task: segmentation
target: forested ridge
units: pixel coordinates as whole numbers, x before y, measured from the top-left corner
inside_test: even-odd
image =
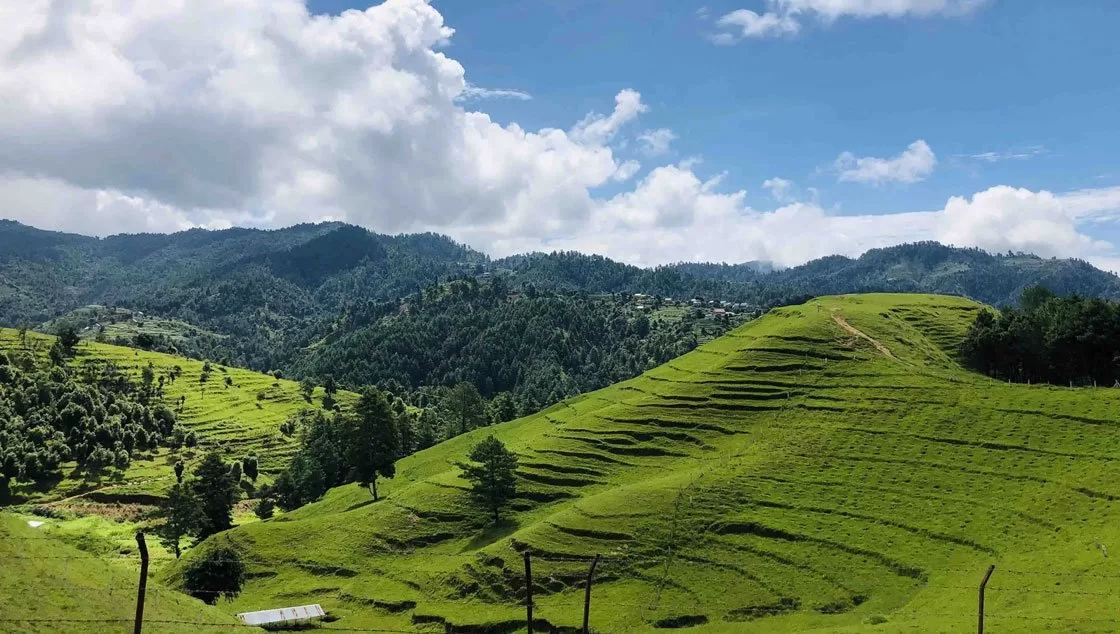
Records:
[[[49,332],[73,319],[70,312],[90,304],[127,309],[138,324],[152,317],[174,322],[173,335],[102,335],[106,340],[324,382],[329,373],[348,387],[376,384],[398,393],[468,381],[488,397],[510,391],[522,412],[626,378],[695,347],[698,337],[719,335],[729,325],[711,318],[711,308],[732,304],[728,312],[755,313],[822,294],[882,291],[957,294],[995,305],[1013,304],[1024,289],[1040,282],[1059,294],[1120,298],[1120,279],[1079,260],[1044,259],[1024,254],[995,254],[925,242],[869,251],[858,259],[833,256],[781,271],[759,262],[740,264],[683,263],[646,269],[575,252],[534,253],[495,260],[443,236],[432,234],[385,236],[340,223],[306,224],[278,230],[193,230],[170,235],[122,235],[101,239],[44,231],[4,220],[0,225],[0,325],[49,324]],[[710,310],[703,320],[681,310],[670,319],[654,319],[650,301],[633,299],[639,293],[659,301],[671,299]],[[104,311],[86,311],[84,336],[98,336]],[[644,308],[651,318],[638,319]]]
[[[308,350],[292,367],[292,374],[308,376],[332,375],[347,385],[359,385],[376,376],[378,383],[396,392],[464,382],[474,384],[487,399],[505,391],[514,393],[518,412],[528,413],[559,400],[629,378],[696,348],[699,335],[719,336],[731,326],[731,319],[709,320],[701,327],[689,310],[680,320],[662,319],[637,308],[627,296],[594,297],[537,292],[511,293],[500,277],[484,283],[468,278],[433,286],[398,303],[375,305],[362,313],[347,315],[352,325]]]

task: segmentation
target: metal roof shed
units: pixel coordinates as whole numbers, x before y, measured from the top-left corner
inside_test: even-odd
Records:
[[[325,617],[325,612],[319,604],[241,613],[237,615],[238,619],[246,625],[258,626],[292,624],[317,618]]]

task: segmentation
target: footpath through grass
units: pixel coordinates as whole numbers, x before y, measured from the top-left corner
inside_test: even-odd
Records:
[[[1110,632],[1118,630],[1120,567],[1105,552],[1119,553],[1120,390],[1007,385],[967,372],[957,365],[953,352],[980,305],[958,298],[912,295],[861,295],[824,298],[777,310],[638,378],[559,404],[539,414],[460,437],[403,460],[377,504],[356,484],[331,491],[324,500],[275,519],[239,527],[227,534],[251,562],[253,577],[240,599],[222,608],[232,612],[318,602],[338,619],[326,626],[509,633],[523,626],[522,551],[533,554],[537,629],[578,627],[582,617],[582,579],[593,554],[603,554],[592,599],[592,628],[600,633],[686,627],[696,632],[962,632],[975,627],[976,586],[989,563],[998,565],[987,594],[990,632]],[[472,506],[457,466],[471,445],[492,432],[521,456],[520,496],[498,527]]]

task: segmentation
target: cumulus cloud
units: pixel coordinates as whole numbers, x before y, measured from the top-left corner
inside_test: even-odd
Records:
[[[909,145],[905,151],[891,158],[857,157],[850,152],[843,152],[834,162],[833,167],[838,174],[839,180],[880,185],[889,182],[911,183],[923,180],[932,172],[937,163],[935,154],[924,140],[917,140]]]
[[[702,176],[698,159],[654,167],[639,179],[639,162],[618,153],[627,130],[649,109],[636,90],[620,89],[607,112],[572,116],[573,125],[533,130],[495,123],[487,114],[464,106],[472,92],[463,67],[443,52],[454,32],[424,0],[397,0],[335,16],[312,16],[300,0],[238,0],[53,2],[40,0],[0,5],[0,214],[38,226],[95,234],[241,225],[276,226],[327,219],[350,221],[383,232],[430,230],[444,232],[495,255],[540,249],[575,248],[646,265],[692,259],[736,261],[767,259],[787,266],[832,253],[857,254],[868,248],[924,239],[1081,257],[1115,258],[1110,246],[1085,237],[1084,225],[1114,217],[1120,207],[1120,187],[1055,194],[999,187],[948,202],[943,210],[878,216],[841,215],[801,198],[790,182],[772,178],[765,184],[779,207],[759,210],[746,204],[746,191],[726,184],[722,174]],[[840,157],[850,180],[911,182],[927,175],[937,160],[924,141],[891,159]]]
[[[44,1],[4,4],[0,53],[0,172],[89,193],[109,192],[165,206],[189,224],[206,224],[217,210],[233,210],[270,225],[331,218],[352,221],[384,231],[441,228],[470,223],[491,225],[498,233],[536,226],[558,231],[581,224],[594,206],[589,190],[612,181],[619,170],[629,171],[607,145],[617,131],[647,109],[636,90],[621,90],[610,114],[589,114],[568,132],[557,129],[530,130],[496,124],[484,113],[464,109],[461,100],[472,95],[462,65],[440,52],[454,32],[425,0],[396,0],[335,16],[312,16],[301,0],[193,0],[188,3],[144,3],[110,0],[93,4]],[[145,221],[106,216],[97,233],[152,228]],[[537,216],[543,209],[552,214],[542,224]]]
[[[738,9],[720,17],[715,24],[723,30],[714,34],[711,39],[715,44],[726,45],[733,44],[745,38],[755,38],[779,36],[796,34],[800,29],[800,23],[789,13],[766,12],[761,14],[748,9]]]
[[[740,9],[727,13],[716,21],[721,30],[710,37],[714,43],[724,45],[733,44],[746,38],[758,38],[797,34],[802,28],[803,22],[807,17],[828,24],[844,17],[869,18],[879,17],[896,18],[910,16],[925,17],[937,15],[951,16],[966,15],[984,4],[988,0],[767,0],[766,4],[769,10],[761,13],[748,9]]]
[[[773,198],[780,203],[785,203],[792,202],[794,198],[792,195],[793,185],[792,181],[779,177],[775,177],[770,179],[765,180],[762,185],[764,189],[768,190]]]
[[[788,200],[773,210],[757,210],[745,204],[745,191],[720,192],[720,178],[704,180],[679,165],[656,168],[633,191],[621,194],[604,203],[587,231],[573,237],[554,240],[530,240],[504,246],[511,252],[523,250],[572,249],[603,254],[637,264],[647,265],[685,260],[703,260],[736,262],[761,259],[789,266],[832,254],[857,256],[868,249],[932,239],[957,246],[975,246],[994,251],[1028,251],[1045,256],[1081,257],[1110,266],[1120,260],[1112,245],[1084,234],[1084,225],[1113,218],[1120,212],[1120,187],[1059,193],[996,186],[968,197],[952,197],[941,210],[874,215],[842,215],[825,209],[815,202]]]
[[[669,151],[671,143],[679,137],[669,129],[665,128],[658,128],[660,129],[648,130],[638,136],[638,140],[642,147],[643,152],[650,156],[656,156],[664,154]]]

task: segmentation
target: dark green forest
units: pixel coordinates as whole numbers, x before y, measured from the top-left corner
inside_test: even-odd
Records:
[[[1120,279],[1079,260],[1044,259],[1024,254],[995,254],[926,242],[872,250],[859,258],[827,257],[791,269],[776,270],[764,261],[741,264],[683,263],[646,269],[574,252],[525,254],[496,260],[437,234],[385,236],[340,223],[306,224],[278,230],[234,229],[219,231],[194,230],[168,235],[121,235],[101,239],[39,230],[9,221],[0,221],[0,325],[42,327],[53,332],[77,309],[94,304],[177,321],[187,335],[173,339],[156,335],[110,341],[320,381],[331,375],[348,388],[374,384],[414,401],[417,390],[469,382],[488,399],[507,392],[520,414],[568,396],[628,378],[695,347],[698,335],[720,335],[730,324],[712,322],[700,330],[688,320],[644,320],[635,311],[634,293],[665,299],[729,302],[751,313],[825,294],[884,291],[958,294],[996,305],[1014,305],[1025,288],[1042,283],[1058,294],[1120,298]],[[95,334],[99,324],[76,319],[76,324]]]
[[[1024,292],[1018,307],[1005,308],[997,314],[988,311],[980,312],[961,347],[962,358],[970,367],[997,378],[1017,382],[1112,386],[1120,379],[1120,304],[1096,298],[1060,297],[1044,286],[1035,286]]]
[[[320,376],[331,374],[347,385],[360,385],[372,379],[393,392],[411,391],[423,386],[450,386],[464,381],[473,385],[488,399],[504,391],[515,395],[517,412],[528,413],[561,399],[629,378],[695,348],[698,342],[690,316],[676,322],[649,318],[644,312],[634,310],[627,297],[598,297],[510,292],[500,277],[484,284],[469,278],[432,286],[398,304],[372,305],[365,313],[348,315],[357,326],[307,351],[291,368],[295,375]],[[724,333],[730,322],[716,322],[709,328],[712,336]]]

